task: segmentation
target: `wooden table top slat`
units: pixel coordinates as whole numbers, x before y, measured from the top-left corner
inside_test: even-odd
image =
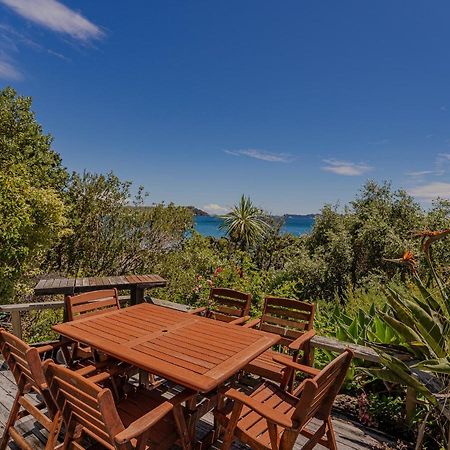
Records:
[[[75,331],[80,337],[79,341],[83,343],[85,339],[91,339],[91,337],[95,335],[97,340],[101,341],[101,345],[105,345],[105,340],[108,341],[106,345],[110,345],[123,344],[127,340],[119,336],[111,333],[105,332],[101,329],[96,328],[82,323],[76,323],[80,321],[75,321],[73,327]]]
[[[174,341],[175,340],[188,341],[200,348],[210,349],[211,347],[210,343],[206,342],[200,337],[193,332],[188,332],[184,329],[183,332],[175,331],[171,334]],[[215,342],[214,351],[221,354],[229,356],[233,354],[234,352],[227,344]]]
[[[154,323],[150,324],[145,322],[141,320],[137,320],[133,318],[123,317],[114,318],[114,322],[115,322],[122,327],[126,324],[138,330],[143,334],[156,331],[162,327]]]
[[[135,275],[130,275],[125,277],[128,282],[131,283],[135,283],[139,281]]]
[[[122,324],[120,326],[123,331],[126,335],[135,338],[133,339],[139,338],[145,334],[142,330],[137,329],[136,327],[132,327]],[[106,320],[102,320],[98,319],[97,323],[101,328],[101,329],[106,331],[110,333],[115,333],[117,330],[117,323],[110,321]]]
[[[104,318],[100,316],[97,322],[106,328],[116,331],[118,326],[123,330],[127,332],[133,333],[137,337],[143,336],[148,330],[144,330],[135,326],[127,321],[122,320],[118,318],[115,320],[108,319],[107,317]],[[155,326],[153,331],[157,330]]]
[[[37,284],[36,283],[36,288],[39,289],[41,289],[45,284],[46,280],[39,280]]]
[[[238,349],[246,346],[248,342],[236,341],[231,338],[226,334],[219,333],[215,336],[212,332],[211,334],[206,333],[202,330],[195,329],[194,327],[190,328],[186,327],[183,331],[188,335],[191,333],[201,341],[201,342],[208,343],[210,339],[216,340],[216,341],[220,338],[219,344],[223,345],[226,348],[234,349]]]
[[[253,329],[248,329],[158,306],[144,303],[116,311],[90,317],[76,321],[55,325],[54,330],[67,337],[86,344],[120,360],[124,361],[142,369],[200,392],[209,392],[241,369],[250,361],[279,341],[280,337]]]
[[[147,348],[153,349],[162,353],[172,356],[177,359],[189,362],[205,368],[207,369],[211,369],[222,362],[224,360],[217,359],[211,362],[211,358],[205,358],[201,352],[187,351],[182,348],[178,348],[174,345],[170,345],[170,343],[162,342],[160,337],[153,340],[155,342],[140,344]]]
[[[192,371],[197,373],[202,374],[206,373],[212,366],[206,368],[202,365],[192,362],[194,358],[190,358],[181,354],[176,354],[176,355],[171,352],[166,352],[162,351],[157,346],[149,344],[150,345],[138,344],[134,349],[158,358],[162,361],[169,362],[180,368],[184,370]]]
[[[152,319],[151,323],[149,323],[148,318],[142,315],[131,315],[124,313],[124,317],[128,318],[133,321],[138,322],[138,320],[141,324],[141,327],[146,327],[151,324],[152,325],[165,327],[173,324],[177,322],[179,319],[167,318],[156,315],[153,316]]]
[[[217,364],[226,359],[229,355],[228,356],[203,347],[198,347],[192,343],[175,339],[172,335],[169,339],[162,335],[158,340],[158,345],[168,348],[172,348],[176,350],[181,350],[188,355],[195,356],[201,353],[205,361],[214,362]]]
[[[136,287],[144,288],[163,287],[167,284],[167,281],[158,275],[149,274],[149,275],[110,276],[100,277],[60,278],[40,279],[34,288],[35,295],[48,295],[59,294],[72,295],[76,293],[89,291],[95,289],[106,289],[114,287],[121,289],[130,289]]]

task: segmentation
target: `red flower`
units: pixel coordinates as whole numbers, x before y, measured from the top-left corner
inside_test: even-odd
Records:
[[[223,268],[221,267],[217,267],[214,272],[213,275],[215,277],[217,277],[223,270]]]

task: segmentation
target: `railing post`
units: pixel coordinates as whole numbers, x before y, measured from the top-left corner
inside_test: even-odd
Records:
[[[12,311],[11,312],[11,321],[13,334],[17,337],[21,339],[22,339],[21,315],[21,314],[19,310],[14,310]]]

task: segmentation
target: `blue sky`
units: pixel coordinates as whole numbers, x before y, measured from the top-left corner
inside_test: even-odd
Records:
[[[0,0],[0,86],[12,85],[21,94],[32,96],[39,122],[55,137],[54,148],[60,152],[69,170],[101,172],[114,171],[119,176],[145,186],[151,200],[190,204],[221,214],[244,193],[250,196],[258,205],[274,213],[316,213],[324,203],[348,202],[367,179],[392,180],[394,187],[404,187],[426,206],[437,195],[450,199],[450,3],[446,1],[286,1],[112,1]]]

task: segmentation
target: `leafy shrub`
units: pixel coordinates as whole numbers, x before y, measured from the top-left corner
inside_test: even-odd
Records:
[[[0,266],[0,303],[11,301],[21,279],[29,275],[39,264],[48,249],[54,245],[65,231],[66,225],[65,206],[61,197],[67,174],[61,163],[59,155],[51,149],[52,137],[44,134],[31,109],[31,98],[18,96],[12,88],[6,88],[0,91]]]

